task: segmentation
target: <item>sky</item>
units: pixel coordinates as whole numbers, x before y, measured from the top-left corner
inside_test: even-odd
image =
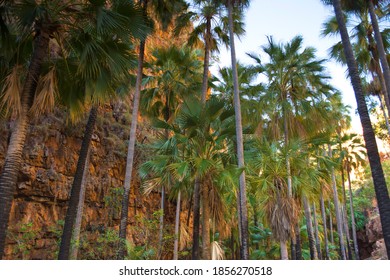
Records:
[[[328,37],[324,38],[320,35],[323,23],[333,14],[333,9],[322,4],[321,0],[252,0],[249,8],[245,13],[245,26],[246,34],[239,40],[235,39],[237,59],[245,65],[253,62],[245,53],[261,53],[261,46],[267,44],[267,36],[273,36],[275,42],[287,42],[297,35],[302,35],[304,47],[316,47],[318,58],[323,59],[328,58],[328,49],[336,42],[341,40],[337,37],[330,38]],[[361,127],[359,118],[356,114],[356,102],[350,81],[346,77],[346,67],[343,66],[333,61],[329,61],[325,64],[328,70],[328,74],[332,77],[331,84],[342,92],[344,104],[351,106],[352,127],[356,131],[361,133]],[[222,48],[219,64],[214,65],[214,71],[220,66],[230,66],[230,52]]]

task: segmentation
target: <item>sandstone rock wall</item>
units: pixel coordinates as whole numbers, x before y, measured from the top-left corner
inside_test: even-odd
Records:
[[[357,233],[358,237],[358,241],[360,256],[361,259],[380,259],[384,260],[387,259],[387,255],[386,248],[384,242],[383,233],[381,225],[380,217],[378,214],[378,210],[374,206],[374,211],[370,212],[368,221],[366,225],[364,230]]]
[[[24,159],[18,180],[17,189],[11,212],[6,250],[6,259],[55,259],[61,230],[61,223],[65,218],[67,203],[76,167],[86,120],[72,126],[66,119],[66,114],[57,109],[54,113],[34,120],[29,131],[23,155]],[[110,229],[114,230],[118,228],[121,198],[121,191],[123,184],[130,120],[128,109],[124,103],[119,102],[114,104],[103,106],[100,110],[96,128],[91,147],[91,154],[85,200],[82,228],[82,232],[89,233],[88,240],[96,240]],[[145,242],[145,238],[131,228],[139,225],[140,221],[156,219],[152,214],[159,210],[160,200],[160,193],[156,191],[147,196],[143,195],[138,177],[134,170],[134,179],[131,190],[129,219],[130,223],[128,239],[141,246]],[[0,168],[2,168],[7,147],[7,143],[12,122],[7,123],[3,121],[0,125]],[[175,205],[168,203],[166,210],[166,224],[172,224],[174,220]],[[136,166],[148,153],[139,144],[136,148],[137,153],[135,161]],[[142,126],[137,141],[142,142],[147,141],[148,129]]]

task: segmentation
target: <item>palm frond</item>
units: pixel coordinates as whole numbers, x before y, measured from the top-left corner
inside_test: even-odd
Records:
[[[21,99],[20,101],[21,93],[21,80],[22,74],[21,76],[22,67],[21,65],[17,65],[12,68],[10,72],[5,78],[1,92],[0,99],[0,110],[4,110],[6,115],[11,114],[18,116],[21,111]]]

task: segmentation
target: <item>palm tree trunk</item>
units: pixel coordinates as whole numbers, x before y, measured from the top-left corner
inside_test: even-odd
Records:
[[[337,189],[335,172],[333,167],[331,167],[332,186],[333,190],[333,197],[335,212],[337,228],[339,238],[339,242],[342,260],[346,260],[345,249],[344,237],[343,228],[342,218],[341,216]],[[329,153],[329,157],[332,158],[332,150],[329,143],[328,147]]]
[[[13,197],[16,190],[17,179],[22,161],[22,154],[29,125],[29,111],[33,103],[34,98],[37,85],[41,71],[41,67],[47,54],[49,43],[50,33],[43,28],[42,28],[39,34],[34,41],[34,50],[26,77],[21,95],[21,111],[11,135],[9,144],[4,164],[0,178],[0,259],[2,259],[4,253],[6,234]]]
[[[198,175],[195,179],[194,188],[193,205],[194,203],[193,212],[193,234],[192,257],[193,260],[198,260],[200,255],[199,254],[199,247],[200,225],[200,200],[201,198],[200,179]],[[206,102],[208,87],[209,67],[210,53],[210,49],[211,23],[210,19],[207,19],[206,24],[205,47],[204,52],[205,52],[204,56],[203,71],[202,90],[201,101],[204,106]]]
[[[348,188],[349,190],[349,201],[350,205],[351,219],[352,232],[354,247],[356,261],[360,259],[358,245],[357,240],[356,227],[354,210],[353,201],[353,196],[351,186],[351,182],[349,168],[349,162],[347,161],[348,166],[347,167]]]
[[[82,221],[83,215],[84,202],[85,198],[85,194],[87,182],[88,171],[90,156],[91,149],[89,149],[88,152],[83,175],[81,186],[79,202],[77,209],[77,213],[74,227],[73,236],[72,238],[73,242],[70,255],[70,259],[75,260],[77,259],[79,244],[81,228]]]
[[[121,216],[120,226],[119,231],[119,235],[120,241],[118,253],[118,259],[124,259],[126,250],[126,246],[125,244],[127,233],[128,213],[130,190],[133,168],[134,159],[135,151],[136,131],[138,122],[138,116],[142,78],[145,48],[145,40],[141,40],[139,50],[138,62],[137,75],[134,95],[133,100],[133,106],[131,124],[127,156],[125,177],[124,184],[124,191],[122,203]],[[146,5],[144,1],[144,10],[146,10]]]
[[[348,218],[346,209],[344,203],[343,204],[341,207],[341,211],[342,221],[344,227],[343,229],[345,234],[346,240],[346,250],[348,258],[346,259],[351,260],[353,259],[352,255],[352,251],[350,241],[350,237],[348,223]]]
[[[376,141],[374,132],[372,127],[364,97],[360,78],[357,65],[353,53],[352,47],[350,43],[347,29],[345,23],[340,3],[340,0],[333,0],[333,4],[339,27],[343,45],[344,52],[347,62],[349,73],[354,90],[357,102],[357,106],[362,125],[364,138],[366,145],[367,153],[370,165],[380,216],[383,232],[384,239],[388,256],[390,256],[390,201],[386,183],[384,176]],[[389,77],[389,86],[386,81],[386,86],[390,88],[390,72],[388,69],[384,70],[385,78]],[[380,51],[381,61],[385,65],[386,58],[384,52]],[[374,34],[377,40],[381,41],[380,34]],[[372,17],[373,25],[376,25],[376,18]],[[370,0],[369,4],[372,8],[372,2]],[[370,14],[373,12],[371,7],[370,9]],[[377,27],[374,26],[374,31]],[[381,49],[378,45],[378,50]]]
[[[281,260],[286,260],[290,259],[288,257],[288,250],[287,241],[282,241],[281,239],[280,244],[281,256]]]
[[[329,227],[330,233],[330,240],[331,244],[334,244],[334,240],[333,227],[333,221],[331,207],[331,202],[332,201],[328,200],[329,214],[329,221],[330,227],[329,225],[330,229]]]
[[[315,244],[315,238],[314,236],[312,223],[311,216],[311,210],[306,197],[304,195],[303,197],[304,211],[306,220],[307,230],[309,242],[310,251],[311,259],[314,260],[318,259],[318,256]]]
[[[159,251],[158,255],[160,259],[161,258],[163,249],[163,237],[164,221],[164,217],[165,199],[165,188],[163,184],[161,187],[161,195],[160,208],[159,227]]]
[[[296,254],[296,260],[302,260],[302,255],[301,242],[301,238],[299,222],[296,225],[295,233],[296,249],[295,248]]]
[[[323,224],[324,239],[325,255],[324,259],[327,260],[329,260],[329,247],[328,242],[327,225],[327,221],[326,217],[325,206],[323,196],[323,189],[321,185],[320,202],[321,208],[321,212]]]
[[[313,214],[314,230],[315,240],[318,257],[320,260],[322,259],[321,246],[319,235],[318,220],[317,222],[316,206],[314,202],[313,205]]]
[[[199,177],[195,178],[194,190],[193,207],[193,236],[192,255],[192,259],[194,260],[198,260],[200,255],[199,254],[199,245],[200,225],[200,182]]]
[[[237,200],[236,201],[237,216],[238,224],[238,247],[241,248],[240,246],[241,242],[241,238],[242,230],[240,220],[239,214],[240,204],[239,194],[239,190],[237,190],[236,193]],[[240,252],[239,253],[240,255]]]
[[[380,82],[381,90],[382,95],[385,97],[385,102],[387,110],[388,115],[390,116],[390,105],[389,96],[386,84],[382,70],[380,64],[380,59],[379,54],[377,50],[377,47],[370,47],[370,52],[373,58],[374,64],[374,70],[370,71],[374,82],[375,78],[374,73],[376,74]],[[372,32],[368,32],[367,35],[368,40],[370,45],[375,46],[377,45],[374,38],[372,36]],[[386,119],[386,114],[384,114],[384,115]]]
[[[181,195],[181,191],[178,192],[178,193],[176,209],[175,226],[174,245],[174,249],[173,260],[178,260],[178,253],[179,245],[180,231],[179,233],[180,225],[180,213]]]
[[[369,12],[371,20],[371,24],[372,24],[374,30],[374,34],[380,59],[381,65],[382,65],[383,73],[386,85],[386,90],[387,94],[389,94],[390,86],[390,71],[387,59],[387,57],[379,27],[376,14],[375,15],[375,10],[374,5],[372,0],[369,0],[368,3]]]
[[[206,33],[205,38],[204,57],[203,74],[202,87],[202,91],[201,100],[202,104],[205,104],[207,96],[208,87],[209,69],[210,54],[211,26],[211,20],[207,18],[206,23]]]
[[[293,260],[297,260],[296,246],[297,246],[296,242],[296,238],[297,237],[293,236],[292,235],[290,243],[291,259]]]
[[[208,202],[209,196],[209,189],[208,185],[205,180],[202,185],[202,259],[205,260],[209,260],[211,259],[210,246],[210,213],[209,200]]]
[[[343,164],[341,166],[341,170],[340,170],[342,177],[342,189],[343,193],[342,210],[342,217],[344,226],[344,230],[346,238],[347,248],[348,255],[348,259],[353,259],[352,256],[352,250],[350,240],[350,236],[348,222],[348,216],[346,202],[346,197],[345,182],[345,178]],[[340,144],[340,151],[341,149],[341,142]]]
[[[243,169],[244,167],[244,160],[243,137],[242,127],[241,112],[238,77],[236,55],[234,40],[233,19],[233,9],[232,0],[228,0],[228,12],[229,32],[231,59],[233,78],[234,100],[235,118],[236,130],[237,144],[237,148],[238,168]],[[238,210],[239,216],[239,220],[241,227],[241,257],[244,261],[249,259],[249,245],[247,209],[246,187],[245,174],[244,169],[239,178],[239,195],[240,207]]]
[[[292,198],[292,184],[291,169],[290,162],[287,150],[288,149],[289,139],[288,128],[287,115],[284,109],[283,110],[283,114],[284,132],[284,140],[286,148],[286,161],[287,179],[288,197]]]
[[[193,200],[192,196],[190,199],[190,203],[188,209],[186,222],[186,226],[189,227],[190,220],[191,216],[193,201]]]
[[[91,108],[87,124],[85,130],[83,139],[80,150],[79,155],[76,172],[74,178],[73,184],[72,185],[70,197],[62,236],[61,241],[58,258],[60,260],[66,260],[70,258],[70,253],[71,241],[73,233],[74,225],[76,219],[80,196],[82,182],[85,168],[88,157],[88,153],[90,144],[96,121],[98,110],[98,106],[95,105]]]

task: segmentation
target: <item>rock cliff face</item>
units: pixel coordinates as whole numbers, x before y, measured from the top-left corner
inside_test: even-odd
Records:
[[[370,213],[368,222],[365,227],[365,230],[358,232],[358,242],[360,254],[360,259],[379,259],[386,260],[387,258],[386,248],[384,242],[382,229],[379,215],[378,215],[377,210]]]
[[[55,259],[62,225],[65,216],[68,200],[78,158],[78,154],[81,144],[85,122],[81,122],[76,125],[69,124],[66,120],[66,114],[57,109],[54,113],[34,120],[30,128],[23,155],[24,161],[20,172],[14,201],[12,206],[6,250],[6,259]],[[102,106],[91,145],[89,171],[86,190],[82,229],[86,246],[84,256],[81,248],[81,258],[104,258],[109,256],[89,255],[88,243],[92,248],[99,241],[99,237],[110,234],[113,240],[118,227],[121,199],[121,191],[123,187],[124,172],[130,122],[129,111],[124,102],[119,102],[114,104]],[[142,234],[137,231],[140,222],[159,220],[152,214],[159,210],[160,200],[160,193],[152,192],[147,198],[141,191],[138,176],[134,176],[131,192],[129,218],[130,222],[128,240],[132,241],[137,245],[143,245],[151,235]],[[0,126],[0,168],[2,168],[7,147],[9,131],[13,124],[2,122]],[[168,203],[166,209],[166,224],[172,224],[174,220],[174,205]],[[148,135],[147,128],[141,126],[138,138],[138,144],[147,141]],[[136,168],[142,157],[146,156],[147,152],[138,146],[135,162]],[[100,238],[100,242],[108,241]]]

